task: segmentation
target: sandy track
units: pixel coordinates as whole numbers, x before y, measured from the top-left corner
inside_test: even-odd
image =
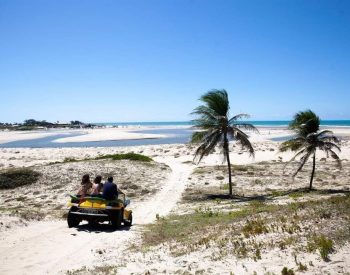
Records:
[[[187,179],[192,169],[187,165],[175,160],[172,156],[168,158],[159,158],[157,161],[166,163],[172,170],[171,174],[161,190],[153,197],[146,201],[135,205],[130,205],[134,213],[134,226],[129,230],[124,230],[112,231],[106,226],[102,226],[92,231],[88,227],[83,225],[78,228],[68,229],[65,221],[47,221],[34,223],[24,228],[19,228],[13,231],[2,234],[0,240],[0,274],[53,274],[62,273],[66,270],[70,270],[77,269],[83,266],[91,266],[101,264],[103,260],[107,260],[121,254],[122,250],[126,248],[126,244],[140,236],[140,225],[152,222],[156,219],[157,213],[161,216],[168,214],[176,204],[185,188]],[[101,251],[106,254],[101,256]]]

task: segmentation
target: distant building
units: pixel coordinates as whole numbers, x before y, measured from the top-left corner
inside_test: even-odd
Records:
[[[72,123],[65,121],[58,121],[54,124],[59,125],[69,125]]]

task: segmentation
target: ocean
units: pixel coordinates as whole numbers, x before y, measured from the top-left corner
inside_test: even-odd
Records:
[[[193,126],[193,123],[190,121],[173,121],[169,122],[113,122],[93,123],[97,125],[112,126],[118,126],[122,127],[131,126],[138,126],[161,127],[174,127],[179,126],[177,127]],[[283,120],[248,120],[243,122],[251,123],[256,126],[265,127],[287,127],[291,121]],[[350,127],[350,120],[321,120],[321,126],[344,127]]]

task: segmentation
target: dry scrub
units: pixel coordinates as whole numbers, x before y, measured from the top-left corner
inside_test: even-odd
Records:
[[[162,244],[166,245],[173,256],[177,256],[210,249],[213,253],[211,259],[215,261],[220,260],[229,255],[233,255],[239,258],[250,258],[256,261],[260,260],[263,254],[272,249],[291,249],[296,255],[302,252],[317,252],[325,260],[329,259],[329,254],[337,247],[339,247],[350,240],[350,195],[344,195],[318,201],[298,202],[282,205],[267,204],[260,202],[254,202],[236,211],[220,212],[210,209],[198,209],[194,214],[172,215],[166,218],[160,218],[156,224],[149,225],[143,237],[145,247],[155,247]]]
[[[166,165],[154,162],[150,162],[129,160],[103,160],[73,161],[62,163],[40,166],[32,168],[35,175],[40,175],[36,182],[28,185],[9,190],[0,190],[1,215],[14,215],[26,220],[39,220],[48,217],[61,218],[66,211],[67,194],[76,193],[79,188],[82,175],[89,173],[92,179],[97,175],[101,175],[105,180],[108,175],[113,175],[118,187],[125,191],[132,201],[146,199],[158,190],[166,179],[170,170]]]

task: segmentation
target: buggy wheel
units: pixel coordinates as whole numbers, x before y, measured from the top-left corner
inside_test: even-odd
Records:
[[[128,220],[124,220],[124,225],[127,226],[131,226],[132,224],[132,214],[131,212],[128,218]]]
[[[89,227],[90,226],[97,226],[99,224],[97,220],[88,220]]]
[[[116,210],[118,211],[114,211],[110,213],[110,220],[112,224],[113,227],[115,228],[119,228],[121,227],[122,219],[122,210]]]
[[[71,213],[73,211],[77,209],[71,208],[68,213],[67,220],[68,226],[69,228],[78,226],[80,222],[80,219],[75,215]]]

